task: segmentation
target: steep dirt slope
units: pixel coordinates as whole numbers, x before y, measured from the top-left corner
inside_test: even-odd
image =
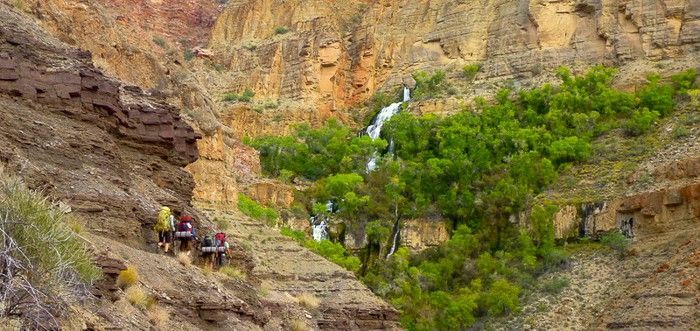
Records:
[[[299,246],[296,242],[259,222],[235,215],[210,210],[206,212],[210,217],[230,221],[233,226],[232,232],[238,241],[250,243],[250,252],[254,257],[255,265],[250,274],[263,282],[271,292],[268,296],[269,300],[285,303],[285,294],[296,296],[306,293],[310,293],[320,299],[320,304],[315,321],[317,328],[328,330],[347,330],[398,329],[398,312],[386,303],[375,296],[366,286],[359,282],[351,272],[340,269],[336,265],[317,255]]]

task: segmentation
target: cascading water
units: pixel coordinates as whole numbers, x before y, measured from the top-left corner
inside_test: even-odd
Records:
[[[394,103],[382,109],[372,122],[370,126],[368,126],[366,132],[372,139],[376,139],[380,137],[382,127],[389,119],[400,112],[402,104],[410,100],[410,91],[408,87],[404,87],[403,94],[403,101]],[[366,165],[367,172],[371,172],[376,168],[376,164],[379,158],[379,154],[374,154]],[[390,152],[393,152],[393,140],[390,143]]]
[[[316,241],[326,240],[329,239],[328,223],[329,219],[327,216],[320,215],[316,215],[311,217],[312,234],[312,238]],[[326,209],[329,213],[333,213],[335,209],[335,204],[331,201],[326,202]]]
[[[386,255],[387,260],[389,258],[393,255],[396,250],[398,245],[398,241],[400,233],[400,228],[397,223],[395,228],[394,235],[392,241],[392,246],[387,256]]]

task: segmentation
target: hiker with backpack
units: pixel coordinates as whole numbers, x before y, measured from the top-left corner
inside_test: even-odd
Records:
[[[226,257],[231,255],[230,246],[227,240],[225,232],[220,232],[215,235],[214,242],[217,248],[216,264],[220,267],[226,263]]]
[[[212,269],[214,266],[221,267],[225,262],[225,258],[226,254],[230,254],[230,247],[226,238],[226,234],[222,232],[217,232],[214,236],[210,235],[206,236],[203,240],[200,249],[206,265],[210,266]]]
[[[205,264],[205,267],[208,267],[213,270],[214,264],[216,250],[216,247],[214,243],[214,236],[210,235],[206,235],[203,239],[201,243],[200,249],[202,253],[201,254]]]
[[[158,232],[158,246],[159,248],[163,247],[165,253],[169,252],[173,231],[175,230],[174,217],[170,211],[169,207],[163,206],[160,211],[158,215],[157,220],[154,226],[154,231]]]
[[[177,226],[177,229],[175,233],[175,237],[180,241],[180,251],[190,255],[192,247],[192,243],[196,235],[195,229],[192,223],[194,219],[189,215],[186,214],[180,217],[180,221]]]

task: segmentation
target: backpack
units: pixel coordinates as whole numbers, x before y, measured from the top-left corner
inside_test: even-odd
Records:
[[[215,242],[217,247],[224,246],[226,242],[226,234],[222,232],[215,234]]]
[[[204,237],[201,247],[212,247],[214,246],[214,242],[213,238],[209,235],[205,236],[207,237]]]
[[[170,231],[171,229],[169,222],[171,215],[169,210],[161,210],[158,215],[157,221],[154,227],[155,232],[156,231]]]
[[[189,221],[181,221],[178,225],[178,231],[181,232],[187,232],[191,233],[193,228]]]

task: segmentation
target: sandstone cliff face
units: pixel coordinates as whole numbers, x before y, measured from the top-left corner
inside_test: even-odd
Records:
[[[263,1],[243,0],[230,3],[217,21],[209,45],[221,55],[233,78],[224,87],[231,90],[251,88],[265,96],[290,98],[318,106],[320,117],[329,116],[328,111],[344,108],[363,100],[380,88],[399,85],[413,71],[419,69],[459,69],[462,65],[478,63],[483,65],[475,89],[488,89],[486,82],[511,78],[523,80],[563,65],[582,67],[603,63],[624,66],[636,61],[655,61],[672,58],[676,60],[693,60],[700,44],[700,6],[694,2],[670,0],[619,1],[615,0],[555,1],[516,1],[494,0],[472,1],[303,1]],[[276,34],[276,27],[289,27],[290,33]]]

